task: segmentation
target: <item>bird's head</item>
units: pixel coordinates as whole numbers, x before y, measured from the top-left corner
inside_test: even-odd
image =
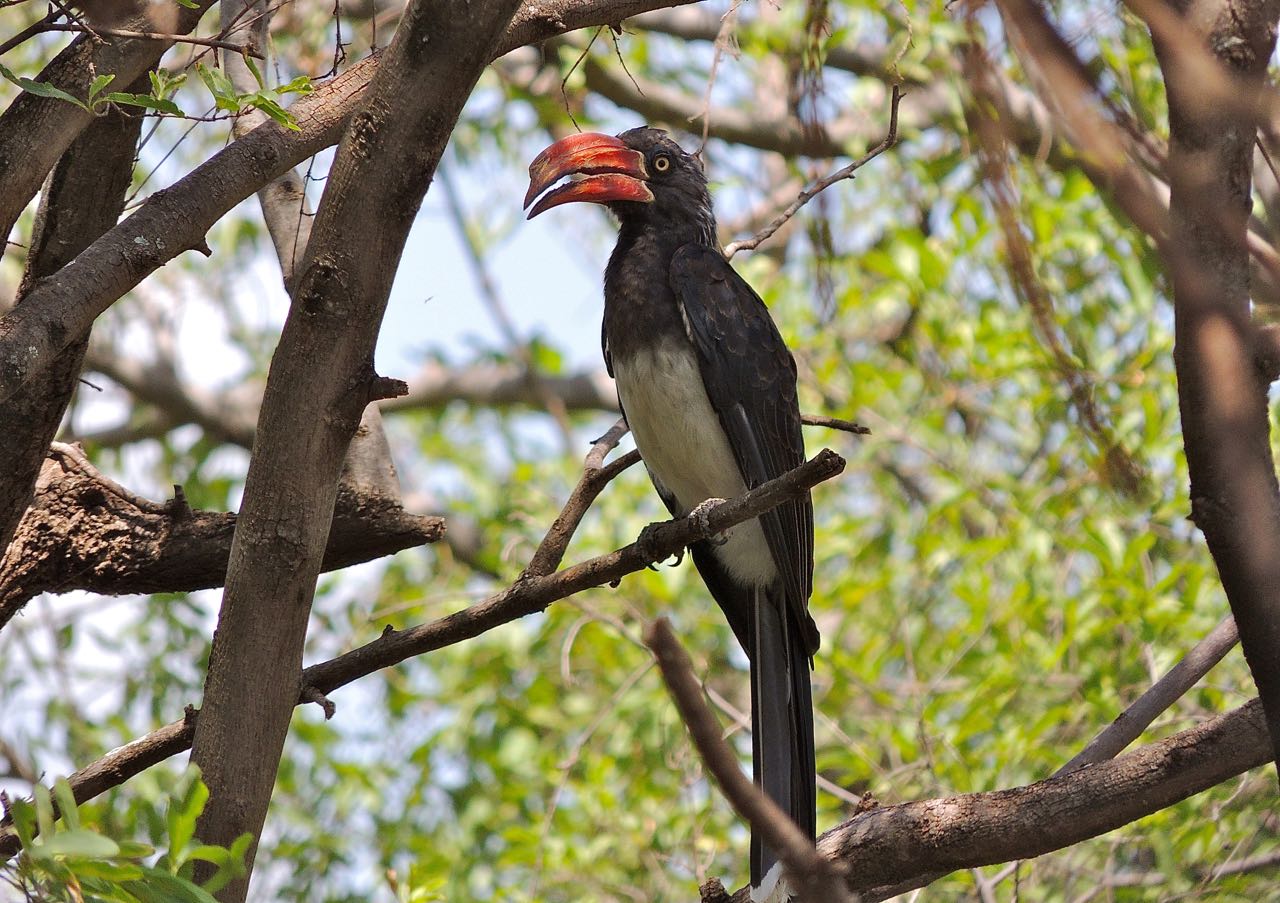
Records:
[[[691,225],[714,235],[714,222],[706,179],[699,159],[687,153],[661,129],[642,127],[624,132],[616,137],[595,133],[576,134],[556,142],[541,152],[530,165],[530,185],[523,205],[533,204],[529,218],[562,204],[578,201],[607,205],[623,223],[644,223],[675,228]],[[572,180],[558,187],[551,188],[567,176]]]

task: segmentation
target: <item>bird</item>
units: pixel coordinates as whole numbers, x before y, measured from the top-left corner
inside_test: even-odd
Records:
[[[602,346],[606,367],[615,382],[622,411],[657,493],[674,517],[704,514],[717,501],[736,496],[790,470],[805,461],[795,362],[763,300],[726,260],[718,243],[715,217],[703,165],[661,129],[640,126],[615,136],[581,132],[552,143],[532,161],[525,205],[529,219],[572,201],[604,205],[618,221],[618,239],[605,271]],[[690,547],[693,562],[750,661],[754,782],[812,839],[816,821],[816,780],[810,671],[821,637],[808,609],[813,577],[813,507],[808,493]],[[778,856],[753,830],[749,865],[753,901],[789,899]]]

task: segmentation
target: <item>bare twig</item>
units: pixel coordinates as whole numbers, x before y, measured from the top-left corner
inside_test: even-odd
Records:
[[[897,143],[899,105],[904,92],[896,84],[892,88],[890,111],[890,124],[885,138],[862,157],[850,164],[813,183],[798,195],[794,201],[771,222],[750,238],[730,243],[724,250],[725,257],[730,260],[739,250],[753,250],[771,236],[798,212],[807,203],[830,186],[840,181],[854,177],[855,172]]]
[[[0,757],[9,763],[9,774],[34,785],[40,780],[40,776],[29,760],[18,751],[15,746],[0,737]]]
[[[801,422],[805,425],[823,427],[859,435],[868,435],[872,432],[870,428],[852,421],[822,415],[810,414],[801,414]]]
[[[228,50],[242,55],[246,55],[259,59],[265,59],[264,54],[258,49],[242,44],[215,38],[202,38],[176,34],[100,27],[93,30],[99,35],[118,38],[181,43]],[[76,23],[50,23],[41,28],[40,32],[58,32],[85,33],[89,29]],[[0,47],[0,54],[6,48]]]
[[[640,460],[639,452],[632,451],[614,461],[606,467],[603,462],[607,453],[615,447],[628,430],[625,419],[619,419],[593,446],[585,461],[583,475],[532,557],[522,576],[542,576],[552,573],[558,567],[568,545],[582,518],[602,489],[620,473]]]
[[[56,9],[52,9],[45,17],[28,26],[18,33],[0,44],[0,56],[32,38],[49,30],[53,22],[61,13]]]
[[[735,0],[729,9],[721,18],[714,42],[714,50],[703,98],[703,106],[700,112],[703,122],[700,144],[696,155],[700,156],[708,141],[711,121],[712,95],[720,62],[725,51],[734,41],[734,31],[736,27],[739,7],[744,0]]]
[[[1235,862],[1226,864],[1214,869],[1207,880],[1214,881],[1224,878],[1256,871],[1280,867],[1280,851],[1270,853],[1252,857]]]
[[[1239,635],[1234,619],[1228,615],[1174,666],[1068,762],[1055,772],[1055,776],[1069,773],[1083,767],[1114,757],[1134,740],[1165,710],[1188,691],[1238,643]]]
[[[694,673],[690,659],[672,631],[667,618],[659,618],[647,629],[645,641],[653,653],[672,697],[702,759],[732,806],[779,855],[785,867],[788,882],[802,901],[841,903],[850,899],[843,882],[844,864],[823,857],[781,808],[743,774],[737,758],[723,738],[721,725],[703,699],[701,685]]]

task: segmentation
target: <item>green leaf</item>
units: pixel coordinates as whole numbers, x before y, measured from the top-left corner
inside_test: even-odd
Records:
[[[155,69],[148,72],[152,88],[152,95],[156,98],[168,98],[187,81],[187,74],[183,72],[173,75],[162,69]]]
[[[92,82],[89,89],[88,98],[88,102],[91,107],[94,106],[97,97],[115,78],[115,74],[104,74],[96,77]]]
[[[36,809],[28,800],[16,799],[10,801],[10,813],[12,817],[14,828],[24,848],[28,848],[32,845],[36,831]]]
[[[66,830],[57,833],[50,837],[41,837],[30,851],[34,856],[38,852],[41,857],[49,857],[58,856],[91,859],[103,859],[117,857],[120,851],[118,846],[113,840],[95,832],[87,830]]]
[[[147,869],[135,863],[127,862],[106,861],[98,859],[90,859],[74,863],[74,873],[81,878],[99,878],[116,883],[121,883],[141,879],[146,873]]]
[[[36,817],[40,834],[46,838],[52,835],[54,830],[54,818],[50,790],[41,784],[36,786],[34,790]]]
[[[259,93],[249,98],[253,106],[260,110],[277,123],[293,131],[300,131],[300,127],[293,116],[274,99]]]
[[[265,81],[260,70],[252,57],[245,53],[243,59],[247,67],[255,79],[260,89],[266,89]]]
[[[242,106],[241,98],[234,86],[224,72],[219,69],[208,67],[202,64],[197,64],[197,74],[204,83],[214,97],[217,108],[231,112],[239,112]]]
[[[149,857],[156,853],[155,848],[149,844],[133,841],[119,841],[118,845],[120,849],[119,856],[123,858],[138,859]]]
[[[144,903],[175,903],[180,900],[189,903],[218,903],[211,894],[194,883],[159,869],[146,869],[142,880],[127,883],[127,889]]]
[[[310,77],[303,75],[295,78],[285,84],[274,89],[276,94],[281,95],[292,93],[303,95],[314,93],[314,86]]]
[[[75,830],[80,828],[80,821],[74,794],[68,781],[64,778],[58,778],[55,782],[53,790],[53,796],[57,803],[59,813],[62,819],[64,827],[69,830]]]
[[[135,94],[122,92],[113,92],[106,95],[104,99],[111,102],[145,108],[173,115],[180,116],[184,113],[173,101],[148,95]]]
[[[185,861],[185,853],[194,835],[197,820],[203,811],[209,796],[209,791],[202,781],[193,778],[180,796],[175,796],[170,802],[167,813],[167,823],[170,848],[169,853],[175,869]]]
[[[89,112],[90,107],[76,97],[46,82],[38,82],[29,78],[18,76],[0,63],[0,76],[17,85],[25,91],[34,95],[61,100],[71,103]]]
[[[249,848],[253,841],[253,836],[247,832],[237,838],[226,851],[225,863],[218,863],[219,867],[216,873],[206,881],[203,886],[209,893],[216,893],[234,878],[244,875],[246,870],[244,863]],[[210,858],[203,861],[215,861]]]

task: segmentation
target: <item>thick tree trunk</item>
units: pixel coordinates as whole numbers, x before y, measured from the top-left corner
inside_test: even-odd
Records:
[[[343,457],[367,403],[398,391],[372,372],[374,347],[394,273],[409,230],[462,107],[518,4],[518,0],[424,0],[411,4],[360,106],[346,127],[294,289],[291,309],[272,363],[229,564],[226,592],[211,655],[204,702],[193,740],[192,760],[201,767],[212,796],[197,829],[203,841],[227,846],[243,832],[260,835],[292,710],[300,692],[301,652]],[[248,876],[218,893],[224,903],[245,899]]]
[[[1256,130],[1252,100],[1262,88],[1262,79],[1275,43],[1280,1],[1209,0],[1176,5],[1179,18],[1150,17],[1166,87],[1170,119],[1171,245],[1175,317],[1175,359],[1193,519],[1204,534],[1220,574],[1267,717],[1273,747],[1280,754],[1280,498],[1270,444],[1267,380],[1254,363],[1250,310],[1249,255],[1245,238],[1251,206],[1251,167]],[[1223,91],[1207,90],[1201,67],[1206,45],[1233,83],[1236,102],[1222,102]]]

